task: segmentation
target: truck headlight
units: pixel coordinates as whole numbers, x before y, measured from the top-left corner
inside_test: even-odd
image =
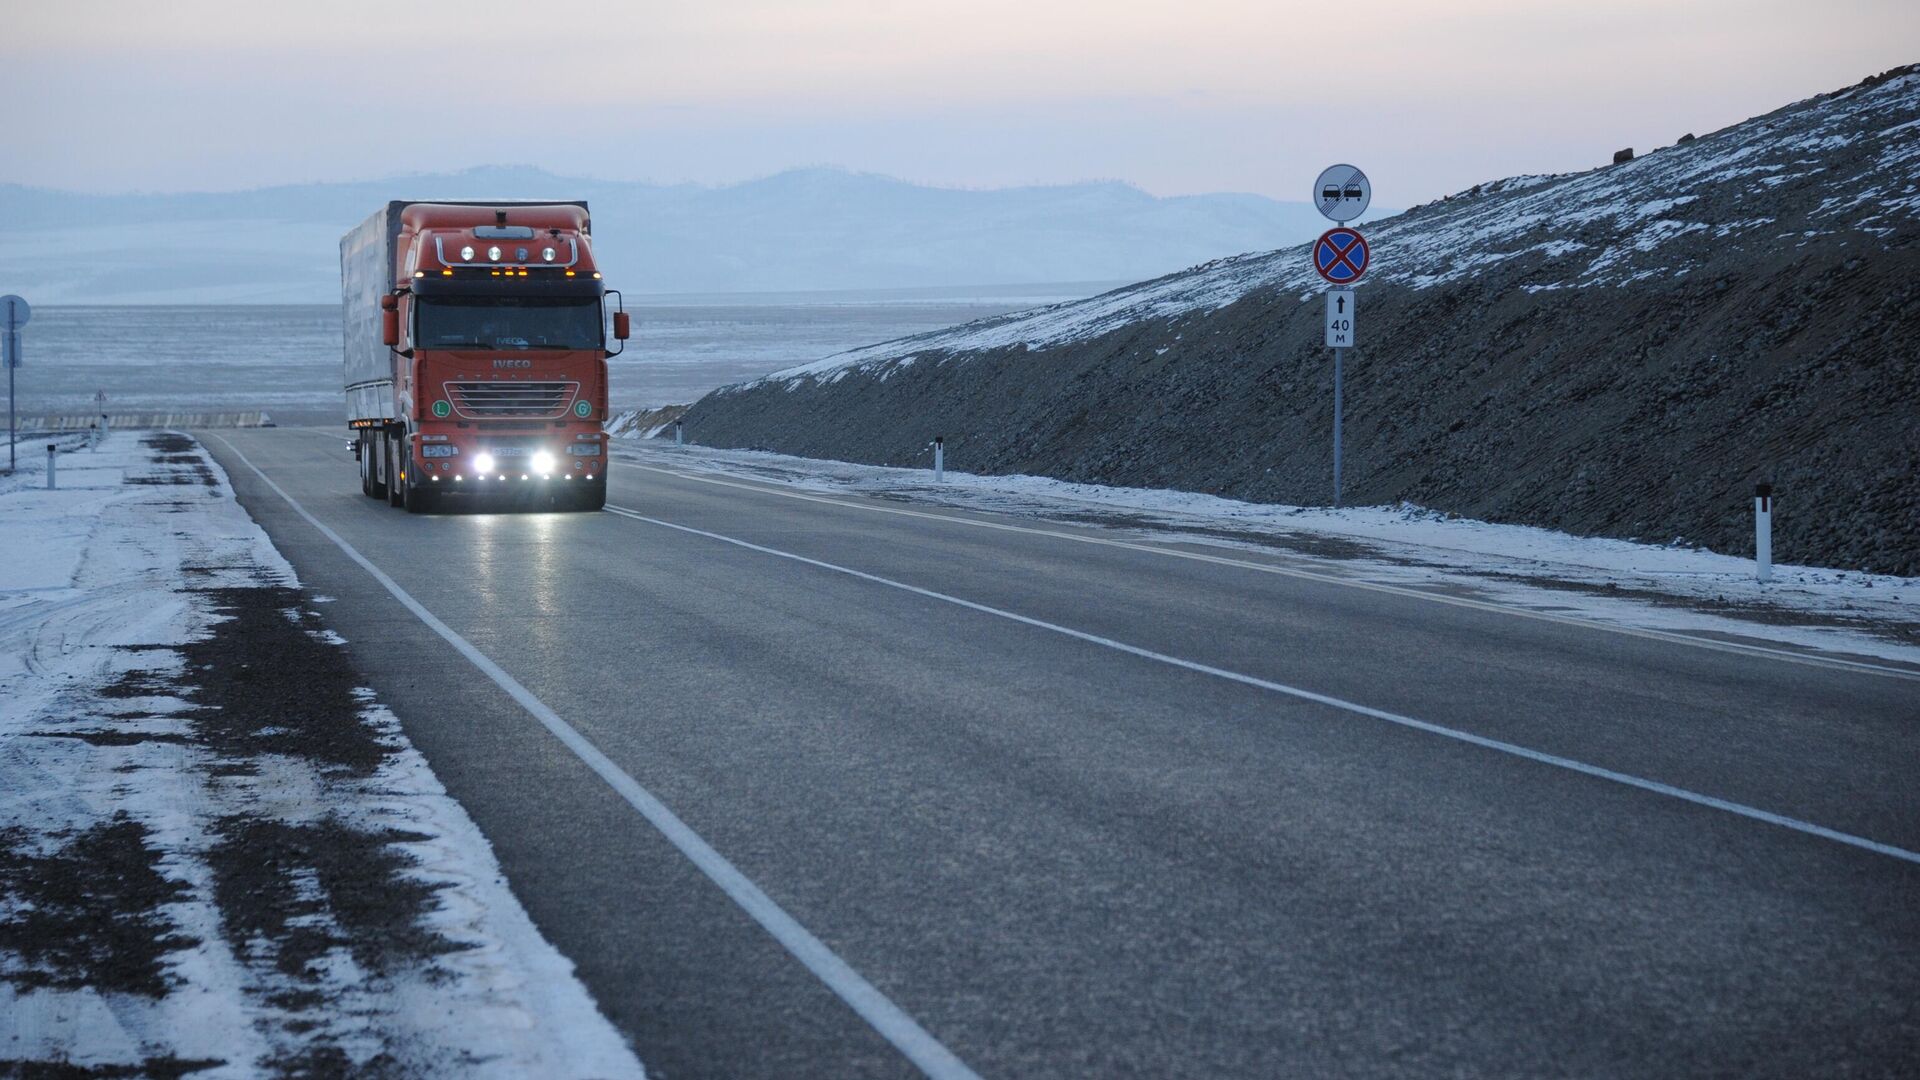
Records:
[[[543,474],[550,473],[554,470],[556,463],[554,455],[545,451],[539,451],[532,456],[531,465],[534,472]]]
[[[495,467],[495,460],[492,454],[483,452],[476,455],[473,460],[474,469],[480,473],[491,473]]]

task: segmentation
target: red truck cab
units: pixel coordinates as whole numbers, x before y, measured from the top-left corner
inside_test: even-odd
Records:
[[[417,512],[454,500],[546,508],[597,509],[605,503],[608,464],[604,428],[608,399],[606,287],[594,259],[585,203],[487,203],[395,202],[341,241],[346,330],[346,392],[364,492]],[[612,317],[612,339],[627,337],[627,316],[618,310]]]

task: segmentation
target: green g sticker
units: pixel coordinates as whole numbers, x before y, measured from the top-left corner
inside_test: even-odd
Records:
[[[438,400],[433,403],[432,408],[433,415],[438,418],[446,418],[450,413],[450,404],[444,400]]]
[[[590,402],[582,400],[577,402],[574,407],[574,411],[577,416],[581,418],[585,418],[589,416],[592,410]]]

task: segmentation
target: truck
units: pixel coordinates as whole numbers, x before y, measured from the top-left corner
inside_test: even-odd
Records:
[[[609,339],[625,344],[630,326],[619,292],[608,289],[594,259],[587,202],[394,200],[341,239],[344,385],[348,426],[363,493],[418,514],[455,505],[597,510],[605,504],[609,459],[606,434]]]

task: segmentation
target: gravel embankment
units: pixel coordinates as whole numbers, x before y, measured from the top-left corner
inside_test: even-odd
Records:
[[[1776,484],[1775,555],[1783,561],[1920,576],[1920,343],[1920,74],[1909,68],[1605,170],[1492,184],[1370,226],[1377,269],[1360,291],[1359,345],[1346,362],[1345,500],[1359,504],[1411,503],[1491,521],[1541,525],[1585,535],[1693,542],[1728,554],[1752,554],[1752,485]],[[1107,484],[1174,488],[1264,502],[1322,504],[1330,500],[1331,359],[1321,342],[1322,303],[1303,248],[1230,260],[1081,302],[879,346],[708,395],[685,414],[687,437],[703,444],[890,465],[925,464],[932,436],[945,435],[950,467],[991,474],[1026,473]]]

